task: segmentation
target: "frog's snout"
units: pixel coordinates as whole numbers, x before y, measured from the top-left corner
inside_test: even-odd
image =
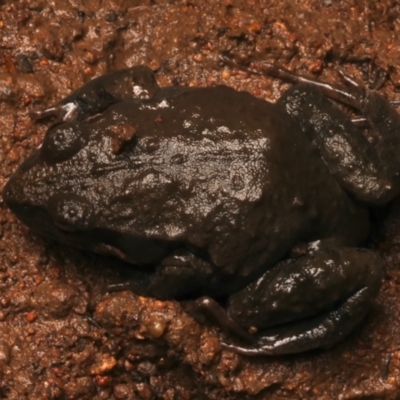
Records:
[[[25,161],[11,177],[3,189],[2,196],[5,203],[18,218],[24,221],[27,225],[32,226],[32,223],[28,222],[32,219],[32,211],[34,203],[39,203],[40,196],[37,195],[40,191],[39,186],[33,177],[32,170],[37,163],[39,152],[35,152]]]
[[[34,164],[36,160],[31,156],[25,161],[11,177],[4,187],[2,193],[3,199],[9,208],[13,210],[13,206],[23,202],[27,199],[24,193],[24,188],[26,184],[24,177],[25,177],[26,173]]]
[[[30,227],[34,227],[34,213],[32,213],[32,207],[28,203],[26,194],[24,193],[23,186],[20,180],[18,175],[13,175],[11,179],[7,183],[4,188],[2,195],[5,203],[12,212],[23,222]]]
[[[9,180],[6,184],[3,190],[2,196],[4,201],[9,208],[14,212],[14,208],[19,204],[21,204],[23,196],[22,186],[19,181],[20,181],[18,174],[14,174]]]

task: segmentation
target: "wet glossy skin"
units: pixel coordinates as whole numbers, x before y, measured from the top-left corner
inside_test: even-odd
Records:
[[[382,261],[371,251],[354,248],[365,241],[369,228],[368,204],[384,203],[398,193],[397,134],[400,119],[389,104],[375,93],[359,88],[349,98],[363,105],[362,112],[372,115],[370,125],[377,130],[378,144],[374,149],[345,115],[336,109],[312,83],[295,86],[275,105],[224,86],[209,88],[158,88],[151,71],[144,67],[136,67],[99,78],[84,86],[43,115],[56,114],[65,121],[50,128],[41,147],[18,170],[5,187],[4,200],[19,218],[34,230],[67,244],[120,258],[131,267],[136,277],[132,285],[137,292],[162,298],[205,295],[220,299],[229,296],[227,316],[211,298],[201,298],[197,304],[210,310],[227,326],[244,336],[242,328],[254,327],[265,332],[246,347],[224,345],[245,354],[275,354],[294,353],[317,347],[329,347],[351,331],[362,320],[379,289]],[[330,87],[322,89],[332,97],[342,92]]]

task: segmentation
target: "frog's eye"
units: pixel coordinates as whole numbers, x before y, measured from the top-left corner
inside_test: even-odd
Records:
[[[48,211],[53,220],[55,225],[62,230],[70,232],[75,231],[89,229],[93,215],[93,208],[90,204],[90,202],[81,196],[74,194],[64,194],[60,193],[53,196],[49,199]]]
[[[50,128],[46,134],[42,147],[42,154],[46,161],[56,163],[64,161],[71,157],[86,145],[89,136],[83,133],[78,124],[74,123],[64,123],[62,124],[56,125]]]

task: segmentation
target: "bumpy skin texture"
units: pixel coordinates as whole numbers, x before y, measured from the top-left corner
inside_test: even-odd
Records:
[[[364,240],[368,232],[368,212],[366,206],[351,199],[341,186],[347,175],[335,166],[330,170],[329,147],[312,143],[319,124],[311,123],[312,134],[303,116],[298,120],[288,105],[309,99],[314,90],[309,86],[297,89],[276,105],[224,86],[209,88],[159,88],[146,67],[137,67],[104,76],[87,84],[44,115],[55,113],[67,121],[50,128],[41,147],[19,169],[5,187],[4,196],[6,202],[19,218],[34,230],[67,244],[115,256],[130,264],[138,276],[134,287],[138,292],[164,298],[194,295],[227,296],[250,284],[230,298],[230,316],[243,327],[257,326],[263,328],[279,325],[279,340],[265,336],[248,348],[226,345],[245,354],[282,354],[329,346],[348,334],[363,317],[380,287],[381,260],[368,251],[353,249],[340,250],[340,246],[356,246]],[[323,240],[322,245],[311,247],[303,258],[278,264],[297,243]],[[371,186],[369,177],[354,189],[351,183],[345,188],[360,198]],[[371,159],[356,161],[360,170],[371,163]],[[322,112],[331,107],[325,98],[318,110]],[[216,311],[218,306],[206,299],[208,309]],[[363,153],[366,144],[361,135],[357,133]],[[311,299],[301,300],[305,291],[311,292]],[[377,168],[381,174],[379,155],[375,156]],[[320,330],[329,326],[334,326],[327,334]],[[249,303],[257,303],[248,314]],[[259,289],[267,284],[269,293]],[[342,151],[338,158],[349,159]],[[358,149],[354,147],[354,156],[358,157]],[[306,326],[300,321],[307,317]],[[325,301],[316,303],[321,296]]]

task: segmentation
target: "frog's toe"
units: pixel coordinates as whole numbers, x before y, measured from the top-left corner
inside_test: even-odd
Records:
[[[365,316],[368,311],[370,302],[370,294],[368,288],[363,288],[355,293],[337,308],[326,313],[303,321],[294,323],[271,329],[265,334],[260,336],[256,344],[249,346],[241,346],[233,344],[222,343],[224,348],[247,356],[270,355],[281,355],[298,353],[318,348],[329,348],[340,341],[352,332]]]

